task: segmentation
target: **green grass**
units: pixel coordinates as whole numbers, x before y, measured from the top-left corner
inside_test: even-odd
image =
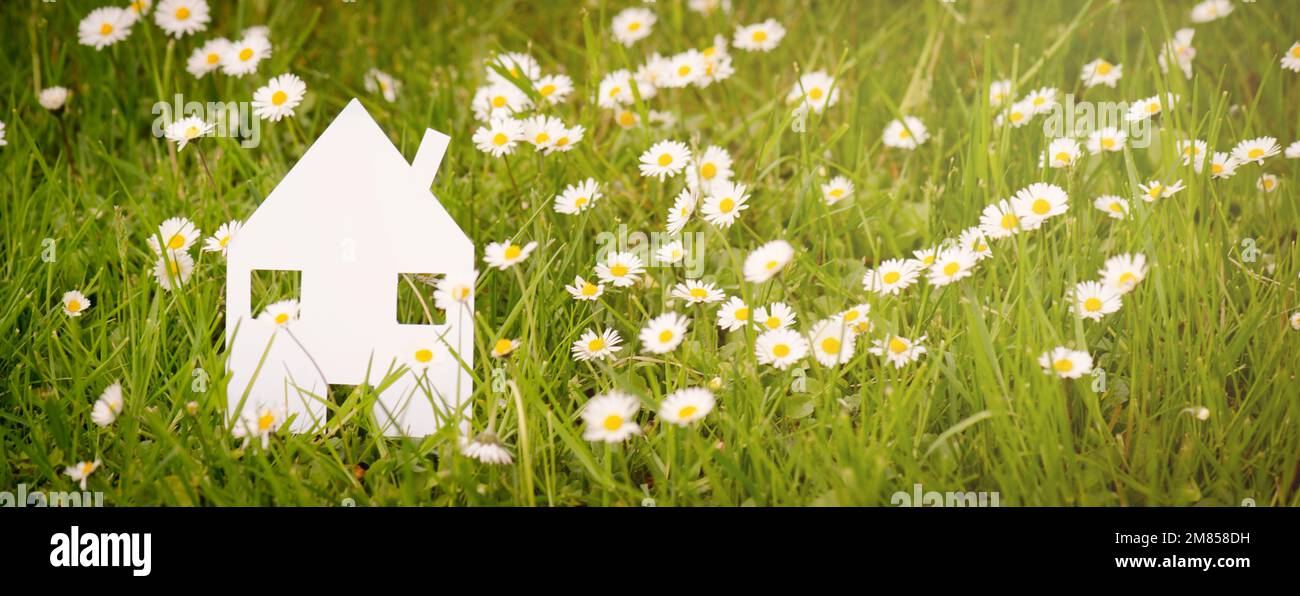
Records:
[[[609,40],[609,20],[630,2],[582,10],[583,3],[456,3],[433,12],[405,2],[220,2],[208,32],[172,42],[150,21],[102,53],[76,43],[76,23],[98,3],[26,1],[0,5],[0,105],[9,143],[0,155],[0,489],[71,490],[62,468],[80,459],[104,460],[88,482],[111,505],[340,505],[596,505],[735,505],[888,504],[895,490],[999,491],[1003,505],[1237,505],[1245,497],[1270,506],[1299,504],[1296,366],[1300,336],[1286,324],[1297,304],[1297,162],[1275,156],[1263,167],[1283,181],[1275,194],[1254,189],[1260,166],[1243,166],[1231,180],[1212,180],[1181,165],[1171,141],[1191,135],[1224,152],[1243,139],[1270,134],[1286,145],[1300,136],[1298,76],[1277,66],[1300,26],[1300,14],[1283,2],[1239,3],[1230,17],[1196,27],[1195,79],[1161,74],[1154,61],[1160,44],[1188,22],[1189,2],[742,2],[731,13],[703,17],[663,0],[653,35],[629,49]],[[491,467],[457,455],[450,432],[414,441],[382,438],[367,418],[373,396],[364,387],[337,395],[327,430],[318,435],[277,434],[267,450],[241,447],[224,425],[224,262],[205,252],[183,291],[164,293],[148,274],[154,260],[145,240],[168,216],[187,215],[208,234],[229,217],[247,218],[339,110],[357,96],[409,159],[427,126],[454,137],[433,191],[479,247],[508,237],[542,243],[517,272],[479,269],[474,428],[491,423],[516,455],[513,466]],[[661,137],[727,147],[754,195],[739,224],[723,232],[697,220],[687,227],[707,240],[706,278],[755,305],[783,299],[798,311],[800,328],[859,302],[872,302],[876,331],[929,336],[924,359],[898,371],[862,349],[848,365],[827,369],[807,359],[806,392],[792,392],[794,373],[755,365],[751,334],[718,332],[713,309],[675,305],[694,319],[689,340],[664,359],[639,352],[637,329],[661,311],[681,269],[651,269],[652,286],[609,292],[598,305],[572,301],[561,287],[579,274],[590,279],[601,231],[659,231],[682,178],[660,183],[637,174],[637,156]],[[1071,170],[1040,170],[1041,120],[1019,129],[993,128],[987,83],[1010,76],[1020,93],[1049,85],[1088,101],[1133,100],[1171,90],[1184,100],[1160,119],[1154,146],[1087,160]],[[552,113],[589,131],[575,152],[542,158],[523,147],[507,163],[474,150],[470,99],[494,51],[525,51],[575,79],[576,94]],[[1071,210],[1037,231],[999,242],[971,278],[933,292],[923,283],[890,300],[864,294],[859,279],[869,263],[904,256],[975,224],[983,206],[1040,180],[1069,189]],[[782,20],[789,34],[771,54],[734,53],[736,76],[703,90],[665,90],[637,108],[672,111],[677,127],[623,130],[588,100],[604,72],[638,65],[649,52],[676,53],[770,16]],[[246,149],[229,139],[204,139],[182,152],[150,134],[153,102],[173,98],[246,102],[265,80],[289,70],[306,79],[310,94],[294,119],[263,124],[261,146]],[[269,24],[276,53],[253,76],[195,79],[183,70],[185,57],[203,39]],[[1149,277],[1100,323],[1077,320],[1061,297],[1121,252],[1143,252],[1153,264]],[[640,396],[645,437],[612,447],[584,442],[578,412],[589,397],[616,387]],[[784,99],[800,69],[841,73],[842,100],[795,134]],[[672,428],[649,413],[667,392],[721,378],[717,409],[696,428]],[[1037,354],[1062,343],[1088,350],[1107,374],[1106,391],[1094,392],[1090,378],[1065,383],[1040,371]],[[1090,203],[1099,194],[1134,195],[1137,181],[1183,179],[1187,190],[1155,204],[1136,201],[1131,221],[1106,220]],[[744,284],[738,265],[753,246],[779,237],[794,244],[797,258],[772,284]],[[568,346],[587,327],[615,327],[629,344],[614,363],[574,363]],[[580,217],[553,213],[550,198],[588,175],[604,183],[606,198]],[[914,153],[885,148],[880,131],[901,112],[922,117],[934,137]],[[500,335],[522,339],[523,347],[502,366],[519,393],[493,394],[488,349]],[[125,386],[126,412],[108,429],[90,423],[92,402],[115,379]],[[1125,66],[1118,88],[1081,89],[1078,68],[1099,56]],[[363,91],[363,76],[375,66],[406,83],[395,104]],[[858,193],[832,208],[821,202],[818,185],[835,173],[853,178]],[[43,111],[34,94],[57,83],[75,92],[62,117]],[[80,319],[62,315],[58,298],[76,287],[95,302]],[[1266,255],[1248,262],[1241,247],[1247,237]],[[55,241],[56,261],[41,259],[45,238]],[[1183,411],[1202,405],[1212,413],[1204,422]],[[213,171],[214,189],[198,161],[201,153]]]

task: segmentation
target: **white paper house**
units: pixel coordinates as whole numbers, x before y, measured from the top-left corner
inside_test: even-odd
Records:
[[[372,413],[385,435],[429,435],[450,419],[466,427],[471,382],[473,339],[472,302],[460,312],[446,312],[444,325],[398,324],[397,313],[399,275],[426,273],[468,278],[473,275],[474,245],[429,190],[448,143],[448,136],[427,129],[412,165],[407,162],[360,103],[354,98],[327,128],[230,241],[227,256],[228,411],[231,417],[263,406],[283,408],[287,415],[297,415],[290,428],[295,432],[312,432],[326,425],[329,385],[370,385],[381,392]],[[299,318],[284,329],[254,318],[260,313],[250,312],[253,270],[300,271],[301,287]],[[441,346],[441,363],[419,372],[406,366],[417,351]],[[380,386],[398,370],[404,370],[391,385]]]

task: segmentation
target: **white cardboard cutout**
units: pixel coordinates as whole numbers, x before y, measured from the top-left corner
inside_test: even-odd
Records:
[[[357,99],[352,99],[229,242],[227,260],[228,411],[233,422],[239,414],[265,407],[282,408],[287,416],[296,416],[290,427],[293,432],[315,432],[325,425],[330,384],[353,385],[368,384],[380,392],[373,416],[386,436],[420,436],[434,433],[445,421],[459,421],[462,431],[468,428],[473,342],[472,300],[458,312],[446,312],[446,325],[398,324],[396,307],[399,274],[428,273],[465,277],[473,275],[474,246],[429,190],[450,138],[427,129],[412,166],[408,164]],[[252,270],[289,270],[302,272],[299,318],[282,329],[250,312]],[[441,346],[439,364],[418,372],[407,367],[417,349]],[[423,283],[417,282],[431,310],[435,307]],[[379,386],[397,371],[401,373],[391,385]]]

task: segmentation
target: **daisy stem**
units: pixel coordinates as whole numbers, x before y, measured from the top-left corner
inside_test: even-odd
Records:
[[[79,178],[73,150],[67,131],[66,121],[62,113],[57,118],[68,160],[70,170],[74,178]]]
[[[210,183],[216,196],[218,201],[223,207],[227,220],[232,219],[229,205],[222,200],[220,191],[215,179],[210,170],[203,152],[196,144],[195,151],[198,156],[198,160]]]
[[[509,155],[504,155],[503,160],[505,161],[507,172],[517,199],[519,198],[521,194],[514,175]]]

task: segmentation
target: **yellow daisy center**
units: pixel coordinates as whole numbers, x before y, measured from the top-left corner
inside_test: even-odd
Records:
[[[432,351],[428,349],[423,348],[416,351],[414,355],[415,361],[422,363],[427,363],[431,361],[433,357]]]
[[[588,201],[587,197],[579,197],[574,201],[574,206],[580,208],[586,205]]]
[[[621,126],[629,127],[635,124],[635,115],[630,111],[625,110],[620,113],[618,117],[618,121]]]
[[[185,237],[180,234],[175,234],[168,240],[167,244],[168,248],[173,249],[179,249],[183,247],[185,243]]]
[[[271,428],[275,421],[274,415],[269,412],[265,412],[258,419],[258,427],[260,431],[266,431]]]
[[[772,348],[772,354],[779,358],[789,355],[791,350],[789,346],[785,344],[778,344]]]
[[[1252,159],[1258,159],[1264,155],[1264,150],[1259,148],[1253,148],[1248,152],[1248,156]]]
[[[1032,205],[1032,209],[1035,214],[1043,215],[1049,212],[1051,208],[1050,202],[1045,199],[1040,198],[1035,200]]]
[[[462,301],[466,300],[469,296],[471,292],[471,288],[467,286],[462,285],[455,288],[453,292],[454,297],[458,300]]]
[[[287,94],[283,91],[279,90],[272,95],[271,102],[273,105],[278,106],[282,105],[286,102],[288,98]]]
[[[1298,45],[1293,47],[1290,51],[1291,56],[1295,58],[1300,58],[1300,45]]]
[[[735,310],[733,314],[734,319],[743,321],[749,319],[750,313],[748,308],[743,307]]]
[[[513,260],[518,258],[522,252],[522,248],[517,245],[512,245],[505,249],[504,255],[507,260]]]
[[[1100,75],[1107,75],[1114,68],[1111,64],[1105,61],[1101,61],[1096,67],[1096,73]]]
[[[859,316],[859,312],[856,310],[849,310],[844,313],[844,321],[852,321],[856,320]]]
[[[691,71],[691,67],[688,65],[683,65],[678,68],[678,75],[684,77],[689,75]]]
[[[1224,166],[1220,164],[1216,163],[1211,165],[1212,174],[1219,174],[1223,172]]]
[[[696,298],[703,298],[707,296],[707,291],[702,288],[692,288],[689,293],[691,297]]]
[[[889,339],[888,346],[890,352],[897,354],[901,354],[907,351],[908,347],[907,343],[895,337]]]
[[[717,173],[717,166],[712,163],[706,163],[701,167],[700,172],[701,177],[705,179],[711,179],[715,177]]]
[[[629,272],[629,268],[625,265],[620,264],[616,264],[609,268],[610,274],[615,277],[621,277],[626,276]]]
[[[179,20],[185,20],[189,18],[192,12],[186,7],[181,7],[175,11],[175,18]]]
[[[493,137],[492,141],[494,145],[499,146],[505,145],[509,140],[508,136],[503,133],[498,133]]]
[[[772,329],[776,329],[780,326],[782,322],[780,318],[775,316],[770,316],[765,322],[766,327]]]
[[[1066,163],[1070,163],[1070,155],[1065,152],[1058,152],[1055,157],[1056,161]]]
[[[199,128],[195,126],[191,126],[186,129],[184,134],[185,138],[190,139],[195,138],[199,133]]]
[[[887,284],[893,284],[898,282],[901,278],[901,274],[896,271],[890,271],[885,273],[882,277],[882,281]]]
[[[79,301],[75,299],[72,299],[68,301],[66,308],[72,312],[77,312],[81,310],[81,305]]]
[[[675,334],[670,330],[663,330],[658,336],[658,341],[661,343],[666,343],[672,340]]]
[[[110,35],[114,30],[113,24],[107,23],[103,23],[100,28],[100,33],[105,36]]]
[[[922,263],[927,266],[933,264],[935,260],[936,256],[932,254],[926,256],[922,258]]]
[[[1096,312],[1102,309],[1102,304],[1101,300],[1095,297],[1088,297],[1084,302],[1084,309],[1089,312]]]
[[[1110,204],[1109,209],[1113,212],[1121,213],[1124,211],[1123,206],[1120,202],[1116,201]]]
[[[1119,283],[1122,285],[1128,285],[1137,281],[1136,277],[1133,273],[1129,272],[1124,272],[1119,278]]]
[[[1071,360],[1063,358],[1058,360],[1053,363],[1053,368],[1058,372],[1063,373],[1071,371],[1073,369],[1074,365]]]
[[[254,51],[250,48],[245,48],[240,51],[238,56],[241,61],[247,61],[251,59],[254,55]]]
[[[904,129],[899,132],[898,137],[901,139],[907,139],[911,137],[911,133],[906,129]]]
[[[1022,113],[1018,111],[1013,111],[1010,115],[1010,119],[1013,123],[1017,123],[1021,121],[1024,117]]]
[[[772,270],[778,267],[780,263],[776,260],[769,260],[765,265],[766,270]]]
[[[1154,184],[1148,191],[1148,196],[1155,198],[1159,197],[1163,189],[1162,185],[1158,184]]]
[[[274,320],[276,324],[282,324],[286,323],[289,319],[289,315],[286,313],[280,313],[275,316]]]
[[[494,108],[500,108],[505,107],[507,103],[507,99],[503,96],[497,96],[491,99],[491,103]]]
[[[605,346],[605,341],[601,338],[597,338],[592,340],[588,343],[588,350],[592,352],[601,351]]]
[[[539,89],[539,94],[544,97],[547,97],[552,94],[556,91],[556,85],[548,84]]]
[[[837,199],[842,197],[845,193],[844,189],[840,188],[836,188],[831,190],[828,194],[832,197]]]
[[[819,100],[824,95],[824,91],[819,87],[813,87],[809,92],[809,97],[814,100]]]
[[[665,153],[658,157],[658,163],[661,167],[665,167],[669,165],[673,162],[673,158],[671,154]]]
[[[1044,104],[1046,100],[1044,96],[1037,96],[1032,100],[1032,104],[1036,107]]]
[[[719,210],[723,213],[727,213],[731,212],[735,205],[734,201],[730,198],[726,198],[719,202]]]
[[[87,475],[93,472],[94,468],[93,462],[86,462],[81,465],[81,471],[82,475]]]
[[[1160,110],[1160,106],[1158,102],[1153,102],[1147,105],[1147,112],[1153,114]]]
[[[944,266],[943,271],[944,275],[950,277],[956,274],[960,269],[959,263],[955,262],[950,262]]]
[[[623,418],[615,414],[611,414],[604,419],[602,426],[607,430],[612,432],[621,428],[624,422]]]
[[[597,286],[589,282],[585,283],[581,290],[581,294],[585,296],[594,296],[598,290]]]
[[[561,137],[554,142],[555,146],[560,147],[566,146],[570,139],[566,136],[563,137]]]
[[[840,349],[840,342],[838,339],[831,337],[827,337],[821,343],[821,347],[824,352],[831,354],[837,354]]]
[[[1103,148],[1108,149],[1112,149],[1115,145],[1115,140],[1111,138],[1107,137],[1101,139],[1100,144]]]
[[[217,64],[220,60],[220,55],[214,52],[207,55],[206,60],[207,64],[212,65]]]
[[[698,410],[698,408],[692,405],[687,406],[683,407],[679,410],[678,415],[678,419],[686,419],[694,415]]]
[[[642,24],[638,21],[634,21],[629,23],[627,27],[628,31],[638,31]]]
[[[511,340],[502,338],[497,341],[494,346],[493,351],[498,354],[503,354],[509,351],[513,348],[513,343]]]
[[[544,132],[537,134],[535,140],[535,144],[541,144],[547,142],[550,138],[548,134]]]

